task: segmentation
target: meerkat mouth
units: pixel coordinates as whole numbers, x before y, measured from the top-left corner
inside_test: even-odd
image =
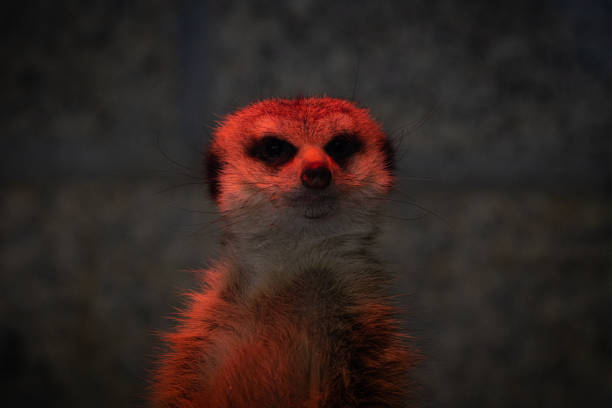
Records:
[[[308,219],[321,219],[331,214],[337,208],[337,200],[332,195],[326,194],[305,194],[307,193],[289,198],[290,206],[297,209],[302,212],[304,217]]]
[[[331,208],[327,207],[305,207],[304,212],[304,217],[310,219],[318,219],[323,218],[330,214],[331,212]]]

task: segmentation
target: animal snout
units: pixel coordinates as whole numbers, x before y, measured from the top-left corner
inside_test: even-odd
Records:
[[[304,168],[301,174],[301,180],[304,186],[308,188],[315,189],[323,189],[329,186],[331,182],[332,175],[329,169],[325,163],[319,162],[321,163],[314,163]]]

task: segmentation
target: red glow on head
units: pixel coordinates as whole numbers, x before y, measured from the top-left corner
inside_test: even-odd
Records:
[[[216,131],[211,151],[221,158],[223,165],[219,172],[220,195],[218,201],[222,208],[230,208],[258,191],[272,198],[284,193],[308,186],[303,177],[304,169],[316,167],[326,167],[331,185],[344,189],[369,187],[380,193],[386,192],[392,184],[392,175],[385,163],[385,156],[381,148],[388,140],[379,125],[370,116],[368,111],[344,100],[325,97],[321,98],[275,99],[258,102],[227,116]],[[249,146],[266,138],[274,138],[295,148],[295,156],[276,165],[271,160],[262,160],[260,156],[249,154]],[[346,160],[341,160],[336,156],[332,157],[329,142],[345,134],[358,139],[359,149]],[[319,181],[323,180],[325,185],[328,177],[322,172],[314,177]],[[264,155],[273,154],[265,149]],[[340,143],[348,139],[341,138]]]
[[[318,163],[327,164],[328,158],[327,156],[320,148],[312,146],[304,146],[301,150],[302,152],[301,157],[304,162],[304,164],[309,166],[313,163]]]

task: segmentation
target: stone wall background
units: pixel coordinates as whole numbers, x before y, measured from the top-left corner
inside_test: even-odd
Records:
[[[9,406],[145,406],[147,372],[160,345],[154,332],[172,327],[168,318],[182,302],[180,294],[197,285],[193,271],[215,255],[218,227],[197,177],[208,133],[217,117],[257,98],[306,94],[353,98],[369,107],[399,144],[398,191],[390,203],[382,248],[396,274],[409,317],[407,325],[428,358],[416,373],[423,386],[423,405],[435,407],[588,406],[612,401],[611,341],[612,243],[611,155],[612,57],[610,50],[612,7],[604,1],[460,2],[441,0],[398,2],[325,1],[125,2],[82,2],[65,0],[53,2],[8,3],[2,14],[0,143],[3,151],[0,223],[0,370],[2,393]],[[407,202],[414,201],[439,215],[434,215]]]

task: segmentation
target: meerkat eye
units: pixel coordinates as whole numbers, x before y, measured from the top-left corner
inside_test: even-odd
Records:
[[[350,157],[362,150],[362,141],[354,134],[343,133],[335,136],[325,145],[324,149],[329,156],[337,163],[341,166],[344,166]]]
[[[256,141],[248,148],[247,153],[248,155],[261,161],[270,166],[280,166],[290,161],[295,155],[297,151],[296,147],[286,141],[274,136],[266,136]]]

